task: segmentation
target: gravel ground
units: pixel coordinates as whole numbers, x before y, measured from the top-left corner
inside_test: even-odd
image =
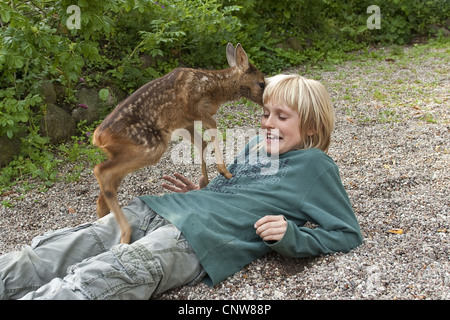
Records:
[[[339,253],[304,259],[293,259],[272,253],[252,263],[236,274],[211,289],[202,283],[192,287],[184,286],[159,295],[154,299],[450,299],[449,256],[449,179],[450,127],[449,92],[450,86],[449,49],[424,46],[398,48],[391,53],[382,49],[374,52],[374,59],[348,62],[321,70],[313,69],[290,70],[321,81],[330,90],[337,113],[336,127],[329,153],[337,163],[363,233],[364,243],[349,253]],[[12,203],[12,207],[0,207],[0,254],[16,250],[36,236],[48,230],[71,226],[95,219],[95,200],[99,191],[91,168],[86,168],[75,183],[59,182],[44,192],[12,191],[3,194],[0,200]],[[160,186],[160,176],[164,173],[180,172],[193,179],[200,175],[199,165],[173,165],[169,151],[157,166],[143,169],[127,177],[121,187],[120,202],[125,205],[132,197],[147,194],[161,194],[165,192]],[[239,104],[223,107],[216,118],[229,128],[248,129],[258,127],[259,111],[253,106]],[[74,164],[66,164],[59,169],[62,176],[73,170]],[[214,167],[210,165],[210,175],[215,175]]]

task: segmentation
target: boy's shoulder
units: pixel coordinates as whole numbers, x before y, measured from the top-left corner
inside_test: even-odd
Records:
[[[333,159],[326,153],[323,151],[319,149],[315,148],[311,148],[309,149],[302,149],[290,151],[285,154],[285,155],[289,157],[292,156],[296,157],[300,157],[304,159],[313,161],[313,160],[326,163],[334,163]]]
[[[327,154],[323,151],[315,148],[307,149],[297,150],[291,151],[285,154],[286,157],[292,158],[292,162],[297,163],[304,168],[304,169],[315,173],[322,172],[331,168],[337,168],[337,166],[333,159]]]

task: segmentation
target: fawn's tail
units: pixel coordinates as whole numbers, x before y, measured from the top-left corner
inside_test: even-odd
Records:
[[[112,134],[108,131],[110,130],[102,130],[98,126],[94,132],[92,140],[92,144],[96,146],[106,153],[107,153],[110,157],[112,152],[111,148],[111,144]]]
[[[92,144],[100,148],[101,148],[103,144],[102,141],[101,134],[99,128],[96,128],[94,132],[92,140]]]

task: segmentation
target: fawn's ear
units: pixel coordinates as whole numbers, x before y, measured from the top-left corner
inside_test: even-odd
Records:
[[[249,63],[247,55],[242,46],[239,42],[236,47],[235,54],[235,59],[237,67],[242,70],[247,70],[249,66]]]
[[[230,66],[231,67],[235,67],[236,65],[236,51],[234,47],[231,43],[228,43],[226,50],[226,54],[228,63]]]

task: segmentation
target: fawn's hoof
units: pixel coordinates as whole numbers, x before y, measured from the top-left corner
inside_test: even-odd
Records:
[[[123,244],[129,244],[130,242],[131,235],[130,233],[126,233],[121,235],[120,243]]]
[[[234,176],[230,173],[228,172],[224,172],[226,173],[220,173],[224,176],[226,177],[224,178],[230,179]]]
[[[129,239],[124,238],[121,238],[120,243],[123,244],[129,244],[130,243],[130,239],[128,238]]]
[[[217,168],[220,174],[224,176],[228,179],[231,179],[233,176],[228,170],[225,166],[224,164],[219,164],[218,163]]]

